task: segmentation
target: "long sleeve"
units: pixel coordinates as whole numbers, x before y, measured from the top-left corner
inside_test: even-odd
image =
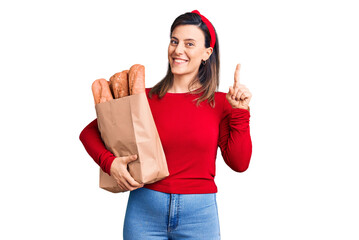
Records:
[[[99,132],[97,123],[97,119],[95,119],[84,128],[81,133],[79,137],[87,152],[93,159],[101,168],[102,170],[110,175],[111,164],[116,157],[106,148],[101,138],[100,132]]]
[[[221,150],[222,156],[226,164],[233,170],[237,172],[244,172],[248,168],[251,157],[252,151],[252,144],[251,140],[249,123],[250,113],[248,110],[236,108],[232,108],[227,99],[224,99],[222,119],[220,123],[219,135],[218,144]]]

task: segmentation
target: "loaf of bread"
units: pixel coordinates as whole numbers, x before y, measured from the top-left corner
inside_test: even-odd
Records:
[[[124,70],[124,71],[114,74],[110,79],[110,88],[114,98],[116,99],[119,98],[130,95],[129,94],[128,74],[128,70]]]
[[[103,79],[98,79],[94,81],[92,85],[92,90],[95,104],[96,104],[112,100],[113,99],[109,85],[109,83],[107,80]]]
[[[93,82],[92,86],[92,90],[94,98],[95,104],[96,104],[131,95],[133,95],[145,92],[145,67],[139,64],[135,64],[129,70],[125,70],[117,73],[112,76],[109,81],[102,79],[98,79]]]
[[[139,64],[134,64],[130,69],[128,74],[129,88],[130,95],[133,95],[146,92],[145,91],[145,68],[144,66]]]

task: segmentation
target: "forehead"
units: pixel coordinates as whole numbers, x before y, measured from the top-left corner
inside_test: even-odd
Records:
[[[204,43],[205,37],[203,32],[198,26],[192,25],[178,25],[173,31],[171,35],[173,37],[175,37],[179,39],[193,39],[197,41],[203,41]]]

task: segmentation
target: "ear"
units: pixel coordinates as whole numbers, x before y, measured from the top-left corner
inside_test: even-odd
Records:
[[[213,51],[213,48],[211,47],[208,48],[207,47],[203,56],[203,61],[205,61],[209,59]]]

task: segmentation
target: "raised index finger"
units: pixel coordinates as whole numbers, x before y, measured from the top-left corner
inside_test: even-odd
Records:
[[[242,66],[239,64],[237,64],[234,76],[234,83],[233,88],[234,88],[240,84],[239,79],[240,67]]]

